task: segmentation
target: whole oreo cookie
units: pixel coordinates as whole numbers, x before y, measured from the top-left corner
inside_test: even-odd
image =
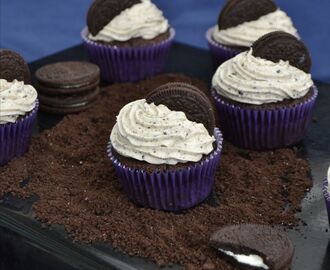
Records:
[[[87,16],[87,25],[90,33],[95,36],[106,25],[115,17],[121,13],[122,11],[131,7],[136,4],[141,3],[141,0],[95,0],[89,9]]]
[[[252,46],[253,51],[252,53],[255,57],[259,57],[275,62],[279,62],[280,60],[289,61],[290,64],[308,73],[310,72],[312,63],[311,58],[309,51],[302,41],[301,41],[294,36],[288,33],[281,31],[276,31],[267,34],[258,39]]]
[[[25,60],[17,53],[11,50],[5,49],[0,49],[0,77],[1,79],[5,79],[10,82],[14,80],[23,81],[27,84],[31,83],[30,82],[30,73],[29,68]]]
[[[272,12],[276,11],[277,7],[275,3],[271,0],[228,0],[221,12],[218,19],[218,23],[219,29],[225,29],[236,26],[245,22],[256,20],[262,16],[266,15]]]
[[[48,87],[71,88],[75,88],[84,86],[89,84],[99,79],[100,71],[98,67],[94,64],[88,62],[72,61],[65,61],[46,65],[37,70],[35,74],[36,79],[40,84],[47,85]]]
[[[162,85],[154,90],[148,95],[146,99],[148,103],[154,103],[157,105],[161,104],[166,106],[172,110],[185,112],[188,119],[195,122],[204,124],[204,125],[211,135],[213,134],[215,126],[215,121],[214,112],[210,101],[206,95],[200,90],[194,86],[186,83],[178,82],[173,82]]]
[[[251,224],[243,224],[241,225],[237,225],[227,226],[220,229],[213,234],[210,239],[210,245],[219,251],[224,256],[239,267],[239,269],[260,269],[283,270],[289,270],[291,266],[292,260],[294,253],[294,248],[292,243],[285,233],[273,228],[270,226]]]

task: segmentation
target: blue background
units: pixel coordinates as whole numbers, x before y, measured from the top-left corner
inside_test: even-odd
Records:
[[[79,33],[85,24],[85,17],[92,0],[0,0],[0,47],[11,48],[23,55],[29,62],[77,44],[81,42]],[[330,69],[328,65],[330,61],[330,0],[277,0],[278,5],[291,16],[302,38],[310,49],[313,59],[313,75],[315,79],[330,83]],[[176,40],[198,47],[206,48],[205,31],[211,26],[215,24],[221,7],[223,6],[224,0],[153,0],[162,9],[172,25],[177,31]]]

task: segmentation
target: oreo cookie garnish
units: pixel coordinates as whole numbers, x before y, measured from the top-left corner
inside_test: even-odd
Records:
[[[207,96],[200,90],[196,87],[190,84],[179,82],[174,82],[162,85],[154,90],[148,95],[146,99],[148,103],[154,103],[157,105],[161,104],[167,106],[169,109],[177,111],[183,111],[188,119],[195,122],[204,124],[205,127],[209,132],[212,136],[215,126],[215,120],[213,108],[211,103]]]
[[[219,251],[219,253],[231,262],[239,267],[239,269],[254,269],[285,270],[291,269],[290,268],[294,252],[294,248],[292,243],[285,233],[278,230],[270,226],[251,224],[244,224],[240,225],[233,225],[224,227],[215,232],[210,239],[210,245]]]
[[[289,61],[290,65],[294,66],[306,72],[306,73],[310,73],[311,67],[311,57],[309,51],[302,41],[290,34],[282,31],[276,31],[267,34],[258,39],[252,46],[253,52],[252,51],[253,56],[263,58],[275,62],[279,62],[280,60]]]
[[[17,53],[11,50],[7,49],[0,49],[0,79],[5,79],[10,82],[14,80],[23,81],[24,81],[26,85],[30,83],[30,71],[28,66],[25,60]]]
[[[275,11],[276,11],[277,7],[275,3],[271,0],[228,0],[221,12],[218,19],[218,27],[223,30],[232,27],[236,26],[243,23],[256,20],[262,16],[266,15]]]
[[[141,3],[141,0],[95,0],[91,6],[88,11],[87,18],[87,25],[90,33],[95,36],[101,30],[115,17],[121,13],[122,11],[131,7],[136,4]]]

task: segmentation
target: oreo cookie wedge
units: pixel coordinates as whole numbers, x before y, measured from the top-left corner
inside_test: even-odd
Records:
[[[24,81],[26,85],[30,83],[30,71],[28,66],[25,60],[17,53],[11,50],[5,49],[0,49],[0,77],[1,79],[5,79],[10,82],[14,80],[23,81]]]
[[[141,3],[141,0],[95,0],[90,7],[87,16],[87,25],[90,33],[95,36],[97,34],[115,17],[121,13],[122,11],[131,7],[136,4]]]
[[[253,43],[252,47],[253,51],[252,54],[256,57],[260,57],[269,60],[273,62],[279,62],[280,60],[289,61],[290,65],[294,66],[302,70],[307,73],[310,73],[312,63],[311,58],[309,51],[302,41],[290,34],[282,31],[274,31],[263,36]]]
[[[292,243],[289,239],[286,234],[270,226],[251,224],[244,224],[240,225],[234,225],[221,228],[212,235],[210,239],[210,244],[213,248],[217,249],[220,255],[241,269],[261,270],[265,269],[274,270],[288,270],[290,269],[294,253],[294,248]]]
[[[266,15],[272,12],[276,11],[277,7],[275,3],[271,0],[228,0],[221,12],[218,19],[218,27],[223,30],[232,27],[239,25],[245,22],[253,21],[258,19],[262,16]]]
[[[179,111],[183,111],[188,119],[195,122],[204,124],[204,125],[211,135],[213,134],[215,126],[215,120],[213,108],[211,103],[207,96],[200,90],[194,86],[190,84],[179,82],[173,82],[162,85],[154,90],[148,95],[146,99],[148,103],[154,103],[157,105],[161,104],[167,106],[170,110]]]

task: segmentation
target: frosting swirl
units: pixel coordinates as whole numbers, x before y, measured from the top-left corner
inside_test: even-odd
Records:
[[[25,85],[24,82],[15,80],[13,82],[9,82],[4,79],[0,79],[0,124],[13,123],[16,121],[19,116],[24,115],[29,112],[33,110],[35,106],[37,98],[37,92],[32,85]]]
[[[110,21],[98,34],[94,36],[90,34],[89,37],[91,40],[109,42],[114,41],[126,41],[135,38],[152,39],[168,30],[169,26],[167,19],[163,15],[162,11],[157,8],[150,0],[141,0],[142,3],[136,4],[129,8],[124,10],[117,16]]]
[[[172,111],[163,105],[148,104],[144,98],[130,103],[123,107],[117,117],[117,122],[113,128],[110,137],[112,145],[118,153],[124,156],[147,162],[151,164],[167,164],[174,165],[178,163],[193,162],[197,162],[202,159],[202,156],[210,153],[213,149],[214,136],[210,136],[203,124],[194,122],[188,120],[183,112],[176,111]]]
[[[277,9],[276,11],[260,17],[258,20],[253,21],[245,22],[234,27],[231,27],[227,29],[221,30],[216,26],[214,29],[213,36],[214,40],[224,45],[240,46],[247,47],[252,46],[253,42],[260,38],[262,36],[268,33],[275,31],[283,31],[291,34],[299,38],[296,28],[293,25],[292,21],[284,11]]]
[[[288,61],[281,61],[277,63],[261,58],[252,56],[252,48],[250,50],[239,54],[233,58],[223,63],[217,70],[212,79],[212,85],[219,95],[223,96],[232,100],[243,103],[259,105],[263,104],[283,101],[285,99],[297,99],[306,95],[313,83],[310,75],[295,67],[290,65]]]

